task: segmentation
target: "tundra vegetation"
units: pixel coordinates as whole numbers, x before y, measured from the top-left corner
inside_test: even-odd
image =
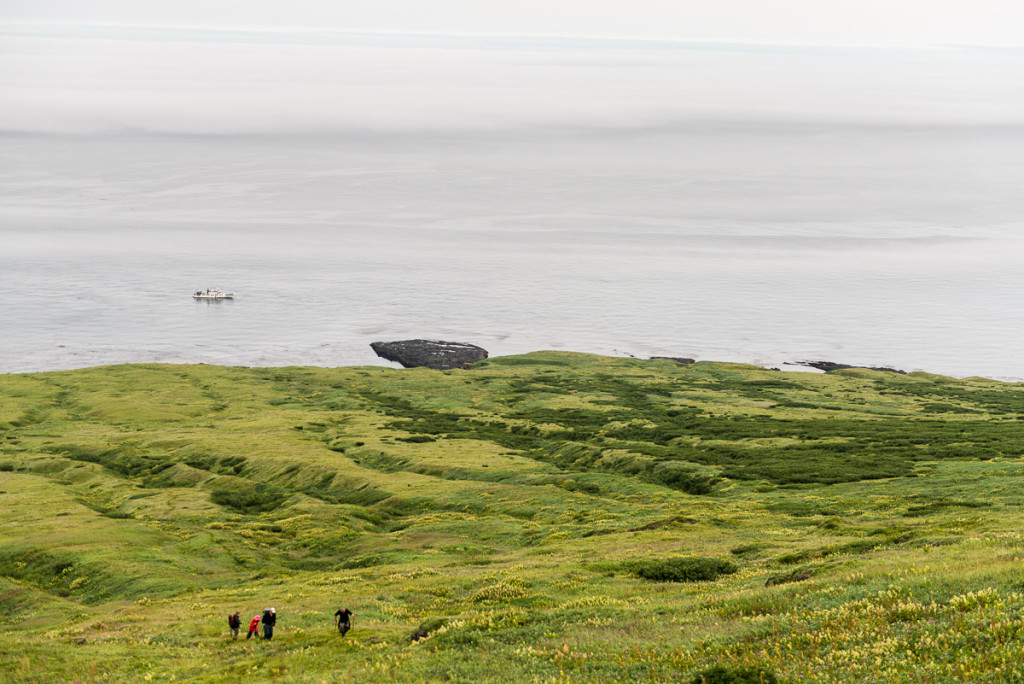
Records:
[[[1023,385],[851,369],[822,374],[777,372],[746,365],[643,360],[545,352],[486,360],[467,370],[360,368],[233,368],[150,364],[0,376],[0,655],[4,681],[332,681],[343,675],[346,681],[1019,682],[1024,678]],[[274,641],[230,640],[226,615],[240,609],[243,623],[269,605],[278,609]],[[354,611],[353,630],[341,639],[331,617],[343,605]]]

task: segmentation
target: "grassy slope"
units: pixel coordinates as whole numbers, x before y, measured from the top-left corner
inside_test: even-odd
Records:
[[[492,359],[469,371],[292,368],[262,369],[143,365],[0,377],[0,658],[9,681],[101,680],[320,681],[344,672],[351,681],[683,680],[715,664],[765,667],[787,681],[1011,682],[1024,679],[1024,585],[1020,575],[1024,385],[852,370],[823,375],[782,373],[742,365],[616,359],[558,352]],[[739,571],[711,582],[654,583],[631,574],[623,562],[680,556],[728,559]],[[279,630],[272,644],[226,640],[226,613],[242,609],[243,621],[268,604],[278,608]],[[355,612],[355,628],[343,641],[331,630],[331,614],[343,603]],[[408,636],[425,621],[433,627],[429,638],[410,645]]]

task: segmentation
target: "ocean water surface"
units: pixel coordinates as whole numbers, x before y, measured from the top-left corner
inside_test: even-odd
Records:
[[[638,356],[664,355],[776,365],[819,359],[965,376],[1023,378],[1024,131],[1019,83],[997,69],[981,84],[959,77],[972,69],[943,54],[929,69],[908,57],[895,78],[879,58],[821,55],[650,49],[424,47],[414,56],[391,47],[244,45],[196,42],[210,60],[179,65],[143,97],[138,73],[125,67],[138,42],[21,36],[7,39],[16,57],[47,49],[61,56],[59,69],[31,59],[0,81],[8,100],[21,106],[0,116],[0,232],[1,372],[23,372],[147,361],[241,365],[387,365],[368,348],[371,341],[423,337],[475,343],[496,355],[551,349]],[[149,66],[165,65],[183,53],[177,42],[145,47]],[[120,66],[69,75],[77,50]],[[190,293],[211,286],[237,293],[234,301],[194,302]],[[350,71],[301,71],[315,59]],[[372,67],[366,76],[345,59],[356,54]],[[31,87],[25,70],[53,68]],[[92,84],[103,97],[93,97],[71,84]],[[424,55],[421,72],[401,71]],[[257,78],[244,68],[272,65]]]
[[[18,372],[140,361],[199,362],[235,365],[345,365],[382,363],[367,346],[374,340],[423,337],[475,342],[497,356],[548,348],[634,356],[674,355],[775,365],[809,358],[963,374],[1024,377],[1021,248],[1018,159],[1024,158],[1024,137],[1000,132],[776,131],[755,133],[716,130],[503,136],[386,135],[332,140],[159,136],[8,136],[0,144],[16,169],[2,178],[7,195],[0,280],[5,321],[0,370]],[[234,301],[193,302],[191,292],[210,286],[236,292]],[[996,178],[996,169],[1017,171],[1016,178]]]

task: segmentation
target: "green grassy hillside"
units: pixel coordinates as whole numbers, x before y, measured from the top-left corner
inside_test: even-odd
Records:
[[[488,360],[466,371],[136,365],[0,377],[0,658],[3,681],[700,681],[744,681],[831,682],[1024,682],[1024,487],[1024,385],[850,369],[826,374],[784,373],[744,365],[624,359],[547,352]],[[230,641],[225,615],[240,609],[244,622],[268,605],[280,618],[273,642]],[[354,629],[342,640],[330,618],[342,604],[355,612]]]

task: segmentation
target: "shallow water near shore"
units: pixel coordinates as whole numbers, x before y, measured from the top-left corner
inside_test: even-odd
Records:
[[[368,348],[371,341],[426,337],[475,343],[496,355],[551,349],[638,356],[669,355],[770,365],[809,359],[1002,378],[1024,378],[1021,254],[1024,135],[1017,129],[691,126],[637,131],[574,131],[338,134],[323,137],[124,135],[11,135],[0,138],[4,160],[0,277],[4,319],[0,372],[22,372],[148,361],[237,365],[388,365]],[[194,302],[190,293],[211,286],[237,293],[234,301]]]

